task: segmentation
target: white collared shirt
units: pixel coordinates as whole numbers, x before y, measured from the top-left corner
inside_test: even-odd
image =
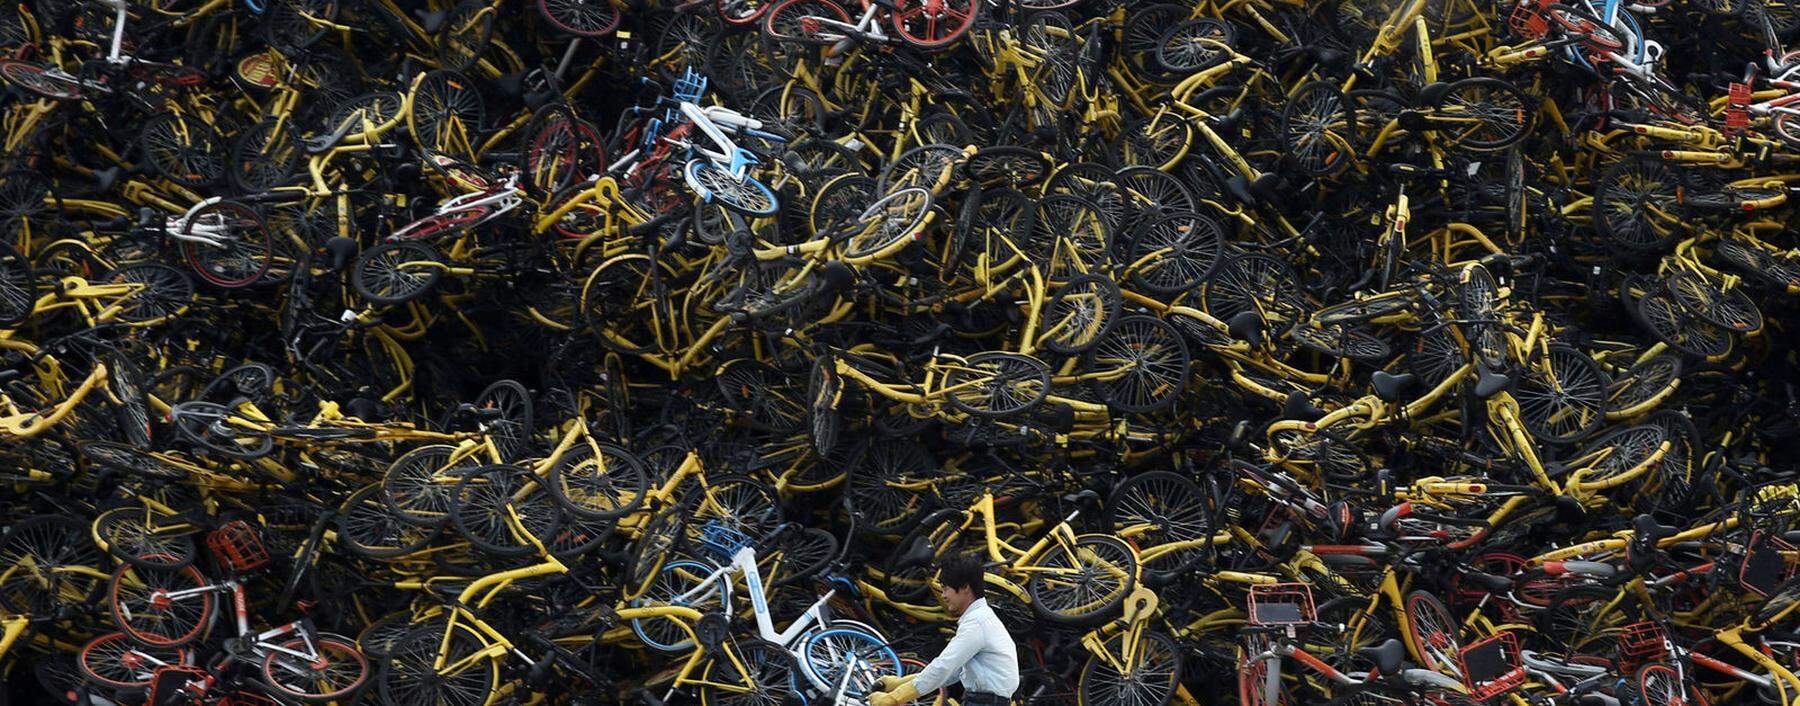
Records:
[[[954,681],[959,681],[968,693],[985,693],[1010,698],[1018,688],[1020,677],[1015,645],[1005,626],[983,598],[972,602],[959,618],[955,635],[941,653],[920,672],[913,683],[919,694],[929,694]]]

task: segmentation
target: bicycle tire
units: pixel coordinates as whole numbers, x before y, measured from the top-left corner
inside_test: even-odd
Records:
[[[1685,181],[1675,169],[1657,158],[1630,156],[1605,169],[1596,182],[1591,218],[1596,229],[1608,242],[1635,253],[1651,253],[1663,250],[1686,232],[1679,226],[1680,200]]]
[[[1098,624],[1119,610],[1135,585],[1138,567],[1135,552],[1121,540],[1109,536],[1090,534],[1077,536],[1072,548],[1055,544],[1032,560],[1032,565],[1019,567],[1027,576],[1026,589],[1039,616],[1054,623],[1081,626]],[[1079,588],[1079,594],[1096,594],[1099,573],[1112,574],[1116,580],[1098,601],[1076,595],[1077,604],[1063,600],[1065,593]],[[1047,576],[1061,574],[1073,570],[1074,583],[1060,582],[1054,585]],[[1091,566],[1084,554],[1097,557],[1109,566],[1104,572]]]
[[[181,239],[181,249],[185,259],[197,276],[215,286],[228,289],[239,288],[262,282],[274,263],[275,242],[261,216],[248,206],[232,201],[220,201],[196,210],[184,226],[182,235],[193,235],[194,229],[204,223],[215,225],[204,219],[218,213],[216,226],[226,229],[225,243],[218,247]]]
[[[170,412],[170,420],[184,439],[206,450],[233,458],[246,459],[262,458],[272,452],[274,441],[271,435],[258,431],[242,429],[223,421],[236,413],[231,408],[215,403],[200,401],[191,401],[175,405]]]
[[[80,83],[49,74],[46,67],[23,61],[7,59],[0,61],[0,78],[37,96],[57,100],[79,100],[85,95]]]
[[[674,597],[692,593],[702,581],[716,570],[713,566],[698,561],[683,559],[665,563],[658,572],[656,578],[646,590],[632,601],[634,607],[645,607],[669,605],[693,608],[703,613],[717,612],[725,607],[720,604],[720,591],[716,583],[680,602],[673,601]],[[662,652],[678,652],[694,646],[694,641],[674,618],[635,618],[630,621],[633,632],[646,647]]]
[[[1735,333],[1748,334],[1756,332],[1763,327],[1764,319],[1756,303],[1739,288],[1724,289],[1709,278],[1693,272],[1684,271],[1672,274],[1665,283],[1666,290],[1681,308],[1707,322]]]
[[[798,699],[798,669],[795,657],[785,648],[772,642],[754,639],[734,641],[739,661],[751,670],[752,674],[739,674],[732,662],[721,655],[709,661],[702,674],[703,685],[698,689],[702,706],[755,706],[769,699],[776,703],[789,703]],[[751,682],[751,688],[741,691],[736,688],[729,690],[719,688],[714,684],[737,684],[745,681]]]
[[[1182,651],[1172,638],[1158,631],[1146,631],[1136,634],[1139,643],[1130,650],[1112,647],[1132,633],[1116,634],[1107,639],[1105,648],[1109,655],[1133,654],[1135,663],[1117,666],[1097,655],[1089,655],[1078,677],[1079,706],[1101,706],[1129,702],[1138,706],[1166,706],[1182,686],[1183,662]]]
[[[625,449],[603,442],[594,443],[599,452],[597,456],[586,446],[578,446],[567,452],[551,467],[545,486],[566,512],[587,520],[613,520],[635,512],[643,503],[650,486],[649,474],[640,460]],[[598,506],[593,499],[602,500]]]
[[[391,463],[384,472],[380,483],[382,504],[401,520],[424,527],[441,527],[449,521],[449,514],[453,500],[452,486],[437,479],[439,473],[455,474],[459,469],[472,469],[480,466],[471,455],[458,460],[456,467],[445,468],[456,448],[442,443],[413,448]]]
[[[1228,22],[1211,18],[1198,18],[1180,22],[1170,27],[1158,37],[1154,58],[1161,71],[1171,75],[1188,75],[1208,69],[1226,60],[1229,54],[1211,43],[1217,42],[1226,45],[1227,51],[1234,45],[1236,38],[1235,28]]]
[[[1040,404],[1049,394],[1051,372],[1047,365],[1032,356],[1002,352],[984,352],[969,356],[965,361],[966,365],[953,368],[945,374],[944,387],[950,389],[966,386],[975,386],[979,395],[951,394],[945,395],[952,406],[965,413],[980,417],[1001,417],[1022,414]],[[1022,387],[1015,380],[1024,382]]]
[[[139,133],[139,144],[149,165],[163,177],[187,187],[200,187],[216,182],[225,175],[225,155],[217,152],[223,142],[211,126],[201,122],[186,119],[178,113],[162,113],[152,117],[142,124]]]
[[[843,391],[843,381],[835,370],[832,356],[828,352],[815,358],[809,371],[807,399],[809,404],[808,417],[808,435],[814,450],[820,457],[827,457],[837,449],[840,438],[842,419],[837,409],[838,400]]]
[[[1453,82],[1434,108],[1432,120],[1441,125],[1435,129],[1441,135],[1449,134],[1448,146],[1483,152],[1504,149],[1522,140],[1530,130],[1535,112],[1525,94],[1510,82],[1490,77],[1474,77]],[[1464,131],[1445,130],[1441,126],[1446,110],[1458,115],[1470,115],[1479,127]]]
[[[889,20],[895,32],[905,43],[922,50],[940,50],[958,42],[978,20],[983,3],[979,0],[900,0],[889,13]],[[943,26],[945,17],[949,18],[948,26]]]
[[[401,519],[400,514],[389,509],[378,495],[382,493],[381,485],[372,483],[353,492],[338,509],[335,520],[337,545],[353,555],[380,560],[407,556],[429,545],[440,533],[443,526],[449,522],[448,514],[439,524],[423,525]]]
[[[1084,353],[1100,343],[1118,321],[1123,302],[1123,296],[1111,278],[1103,275],[1085,275],[1065,282],[1051,292],[1039,326],[1041,345],[1053,352],[1068,355]]]
[[[774,215],[779,210],[780,200],[768,186],[748,174],[738,177],[704,159],[696,159],[688,161],[683,170],[683,175],[688,185],[707,204],[716,203],[739,213],[751,216],[762,217]]]
[[[609,0],[595,2],[588,0],[538,0],[537,5],[542,17],[559,30],[581,37],[601,37],[613,33],[621,23],[623,16],[618,7]]]
[[[154,648],[138,644],[122,631],[102,635],[91,640],[82,647],[78,657],[78,665],[82,674],[98,684],[116,689],[141,689],[149,686],[154,677],[155,665],[139,657],[132,656],[133,652],[148,654],[164,664],[176,665],[185,664],[189,658],[186,650],[178,648]]]
[[[0,566],[20,567],[0,573],[0,606],[13,615],[42,616],[61,615],[78,607],[90,606],[102,583],[101,579],[78,572],[65,572],[52,567],[101,567],[106,555],[93,542],[89,525],[75,518],[61,515],[37,515],[14,522],[0,537]]]
[[[765,36],[776,41],[810,44],[828,44],[844,38],[841,32],[821,32],[819,23],[811,18],[824,17],[846,23],[852,22],[849,14],[838,4],[829,0],[783,0],[770,8],[765,16],[762,29]]]
[[[501,380],[490,384],[475,396],[472,404],[483,416],[480,423],[482,433],[490,439],[502,460],[509,461],[521,458],[530,450],[535,428],[534,405],[529,391],[519,382],[512,380]]]
[[[37,279],[31,262],[10,245],[0,242],[0,328],[10,327],[25,322],[33,313],[42,288]]]
[[[1554,344],[1549,347],[1543,360],[1527,366],[1525,373],[1513,386],[1512,395],[1518,402],[1521,422],[1534,437],[1550,443],[1568,443],[1581,439],[1597,429],[1604,420],[1606,408],[1606,392],[1612,382],[1589,355],[1566,345]]]
[[[298,175],[303,154],[300,145],[293,135],[291,123],[269,118],[241,132],[233,142],[229,154],[229,168],[226,172],[231,185],[245,193],[262,193],[287,183]]]
[[[1312,177],[1322,177],[1339,173],[1357,160],[1357,122],[1355,105],[1346,97],[1335,82],[1320,80],[1301,85],[1290,94],[1282,110],[1281,120],[1284,157],[1297,171]]]
[[[358,692],[369,677],[370,667],[367,659],[348,638],[322,634],[309,641],[298,637],[283,642],[280,647],[303,654],[308,646],[318,653],[319,659],[310,661],[278,650],[270,650],[260,665],[261,676],[266,686],[285,697],[307,703],[325,703],[347,698]],[[295,688],[296,679],[309,686],[325,686],[325,688]],[[325,652],[335,653],[336,659],[331,659]]]
[[[176,570],[190,565],[198,558],[198,549],[193,537],[200,529],[195,527],[179,533],[157,533],[136,518],[149,511],[144,508],[135,506],[124,506],[101,513],[93,520],[93,531],[101,546],[114,558],[131,565],[149,569]]]
[[[1456,633],[1461,622],[1454,619],[1441,601],[1429,592],[1414,591],[1405,597],[1405,611],[1408,619],[1406,636],[1411,644],[1415,657],[1425,668],[1449,674],[1457,673],[1460,669],[1460,641]]]
[[[1206,504],[1207,500],[1196,483],[1183,475],[1167,471],[1150,471],[1129,477],[1114,486],[1105,502],[1104,521],[1117,536],[1129,536],[1142,555],[1146,550],[1157,546],[1197,540],[1212,536],[1212,515]],[[1171,584],[1206,560],[1206,548],[1195,548],[1174,553],[1141,562],[1146,584],[1155,587]]]
[[[1216,220],[1195,212],[1177,212],[1149,220],[1138,227],[1132,240],[1126,264],[1130,269],[1127,277],[1133,286],[1152,294],[1167,297],[1184,293],[1195,288],[1212,276],[1224,256],[1224,230]]]
[[[859,674],[866,678],[852,677],[847,688],[841,693],[853,698],[866,696],[876,688],[876,677],[887,675],[901,675],[900,659],[887,640],[879,635],[855,628],[833,627],[813,632],[802,639],[796,651],[804,657],[799,661],[808,678],[816,688],[835,689],[843,680],[843,666],[838,660],[853,659],[868,664]]]
[[[378,693],[383,703],[392,706],[432,706],[451,703],[484,704],[499,687],[500,675],[496,660],[474,657],[489,647],[487,639],[467,625],[444,623],[410,631],[391,643],[388,657],[376,678]],[[451,674],[438,674],[435,666],[441,656],[445,664],[465,667]]]
[[[158,593],[199,589],[209,583],[192,565],[176,569],[152,569],[126,564],[115,571],[109,583],[108,604],[114,620],[123,633],[140,644],[166,648],[181,647],[197,639],[211,622],[216,601],[211,591],[197,593],[198,606],[188,604],[187,609],[177,610],[180,604],[172,602],[165,604],[155,598]]]
[[[502,464],[484,467],[463,475],[457,485],[451,518],[453,527],[478,550],[500,557],[517,557],[531,554],[535,548],[529,541],[517,535],[508,516],[516,516],[525,531],[547,546],[553,543],[562,522],[561,509],[540,487],[528,494],[525,489],[536,481],[536,476],[523,467]]]
[[[406,303],[422,297],[432,289],[443,275],[436,252],[430,247],[415,241],[388,241],[362,251],[358,256],[351,273],[352,285],[358,295],[371,303],[390,306]]]
[[[930,192],[924,188],[908,187],[889,192],[871,204],[857,217],[855,229],[844,241],[844,257],[851,260],[870,259],[884,257],[903,244],[922,236],[922,227],[934,201]]]

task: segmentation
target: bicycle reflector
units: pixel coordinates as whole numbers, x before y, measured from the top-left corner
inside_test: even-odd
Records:
[[[1471,696],[1478,701],[1485,701],[1508,691],[1524,682],[1526,675],[1516,637],[1509,631],[1501,631],[1490,637],[1468,645],[1459,654],[1463,675]]]
[[[702,529],[700,539],[701,546],[724,561],[728,561],[742,548],[753,545],[753,541],[749,536],[729,526],[714,521],[707,523]]]
[[[1261,626],[1274,626],[1308,624],[1315,621],[1316,614],[1310,587],[1303,583],[1282,583],[1278,584],[1261,584],[1250,587],[1248,598],[1249,624]]]
[[[207,545],[219,565],[232,573],[245,573],[269,564],[271,558],[254,528],[243,520],[234,520],[207,534]]]

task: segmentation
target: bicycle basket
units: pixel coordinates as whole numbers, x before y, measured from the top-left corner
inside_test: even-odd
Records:
[[[708,523],[702,528],[699,539],[701,546],[721,560],[728,561],[741,549],[753,545],[754,541],[747,535],[731,527],[714,521]]]
[[[209,533],[206,540],[209,549],[221,567],[233,573],[245,573],[269,564],[271,558],[254,527],[242,520],[234,520]]]
[[[195,666],[175,665],[158,666],[153,672],[146,704],[157,706],[171,706],[196,702],[203,696],[211,682],[211,676],[206,670]]]
[[[1273,626],[1307,624],[1315,621],[1316,615],[1310,587],[1303,583],[1283,583],[1279,584],[1261,584],[1250,587],[1248,598],[1249,624],[1261,626]]]
[[[1633,673],[1643,665],[1660,661],[1667,655],[1667,642],[1665,634],[1659,625],[1653,622],[1647,621],[1623,626],[1617,639],[1617,660],[1621,673]]]
[[[1485,701],[1513,689],[1524,682],[1526,675],[1516,637],[1509,631],[1501,631],[1491,637],[1475,642],[1463,648],[1459,655],[1462,671],[1471,696],[1480,701]]]
[[[671,98],[676,101],[693,102],[697,103],[704,94],[707,86],[707,78],[690,67],[685,70],[682,77],[676,80],[671,91]]]
[[[1741,588],[1765,599],[1795,575],[1795,567],[1789,564],[1784,557],[1797,550],[1792,544],[1777,536],[1759,530],[1752,533],[1747,545],[1746,552],[1740,565],[1738,578]]]

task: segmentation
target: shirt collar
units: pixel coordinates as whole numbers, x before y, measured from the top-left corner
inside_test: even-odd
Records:
[[[971,617],[979,611],[989,610],[988,605],[984,598],[979,598],[972,602],[958,618],[958,623],[961,624],[971,619]]]

